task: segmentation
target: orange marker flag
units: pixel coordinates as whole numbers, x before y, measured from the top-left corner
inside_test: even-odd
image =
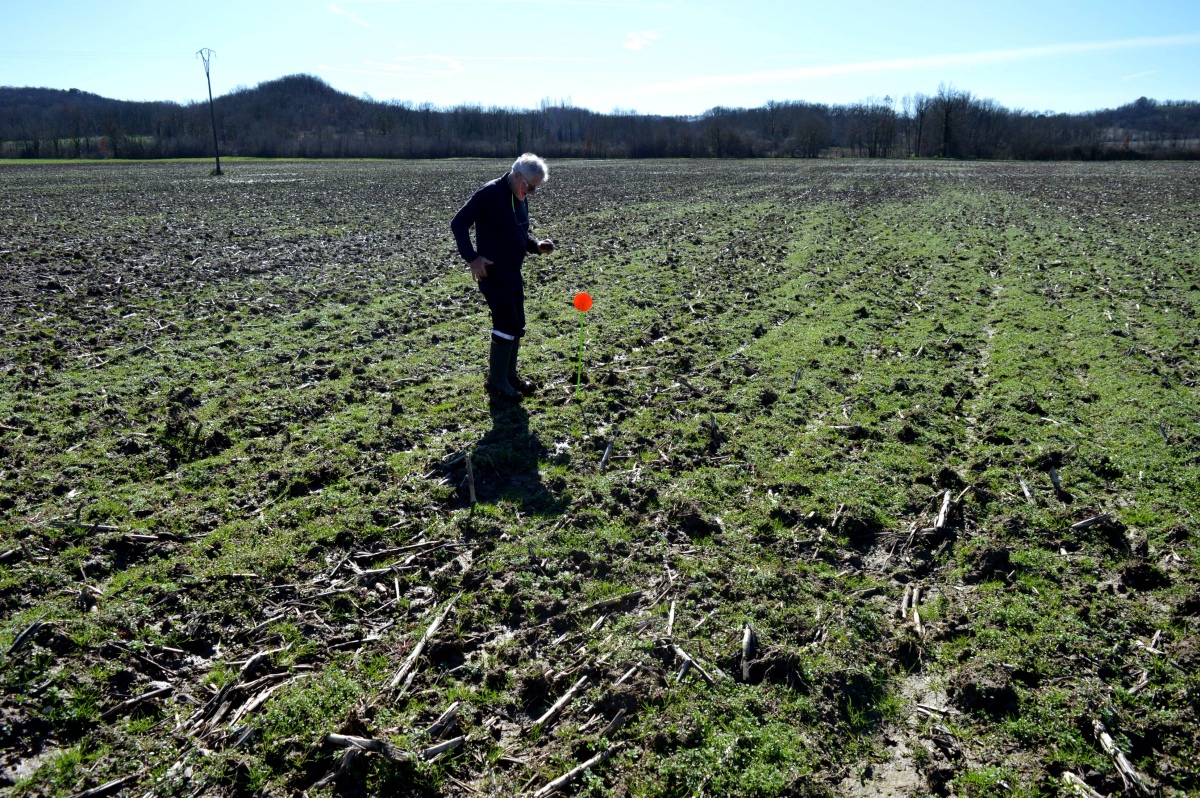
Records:
[[[577,378],[577,396],[579,391],[581,382],[584,314],[591,309],[593,302],[592,298],[587,292],[580,292],[575,295],[573,302],[574,307],[581,312],[580,319],[580,329],[579,356]]]

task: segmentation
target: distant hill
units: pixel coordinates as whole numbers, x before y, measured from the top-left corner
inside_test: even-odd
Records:
[[[694,117],[599,113],[567,106],[516,109],[464,106],[446,109],[400,102],[379,102],[338,91],[313,75],[291,75],[215,98],[222,154],[267,157],[506,157],[529,149],[551,157],[813,157],[832,154],[874,157],[933,156],[968,158],[1103,158],[1200,157],[1200,102],[1158,102],[1144,97],[1119,108],[1080,114],[1049,115],[1010,110],[966,92],[942,89],[935,95],[914,95],[901,104],[874,102],[844,105],[780,102],[753,109],[716,108]],[[79,90],[0,87],[0,158],[156,158],[212,155],[212,135],[207,103],[137,102],[115,100]]]

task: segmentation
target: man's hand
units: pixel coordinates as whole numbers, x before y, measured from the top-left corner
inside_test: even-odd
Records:
[[[470,262],[469,266],[473,279],[476,281],[487,277],[487,266],[492,265],[492,261],[480,255]]]
[[[541,254],[551,254],[555,249],[555,245],[553,241],[549,239],[545,239],[538,242],[538,252]]]

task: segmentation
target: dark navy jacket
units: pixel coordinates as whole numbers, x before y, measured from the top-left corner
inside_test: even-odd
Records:
[[[538,242],[529,235],[528,203],[517,200],[509,186],[507,174],[485,184],[464,204],[450,222],[460,256],[468,263],[480,255],[492,261],[494,265],[487,268],[489,277],[518,277],[526,253],[538,253]],[[474,225],[477,249],[471,244],[470,229]]]

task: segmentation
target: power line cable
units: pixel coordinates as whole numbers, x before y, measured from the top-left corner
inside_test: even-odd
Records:
[[[179,53],[158,53],[154,52],[136,53],[124,53],[81,51],[51,51],[29,50],[0,50],[0,58],[62,60],[60,59],[89,60],[97,59],[104,60],[182,60],[186,55]]]

